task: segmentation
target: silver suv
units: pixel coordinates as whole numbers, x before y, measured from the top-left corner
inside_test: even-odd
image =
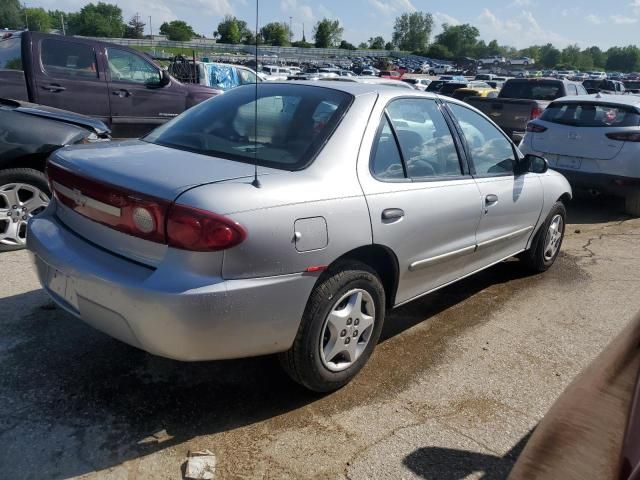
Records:
[[[195,107],[140,140],[59,149],[49,160],[48,173],[54,199],[45,212],[30,221],[27,240],[42,284],[59,306],[109,335],[154,354],[185,361],[224,359],[279,353],[285,370],[296,380],[314,391],[329,391],[345,385],[365,364],[380,337],[385,312],[515,255],[536,272],[548,269],[557,257],[564,234],[565,203],[572,195],[564,176],[548,170],[544,158],[522,155],[504,133],[483,114],[459,101],[392,87],[342,82],[306,82],[239,87]]]

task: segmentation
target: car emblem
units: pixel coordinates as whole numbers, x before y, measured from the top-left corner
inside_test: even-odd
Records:
[[[574,132],[569,132],[568,134],[568,138],[572,140],[576,140],[580,138],[579,137],[578,133]]]
[[[87,199],[86,198],[82,193],[81,191],[77,189],[73,189],[72,193],[73,193],[72,199],[77,206],[81,206],[82,207],[86,206]]]

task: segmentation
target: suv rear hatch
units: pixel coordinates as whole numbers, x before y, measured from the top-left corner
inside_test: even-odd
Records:
[[[546,130],[534,134],[532,138],[532,147],[536,150],[544,153],[572,157],[586,158],[600,160],[610,160],[617,156],[625,142],[611,137],[626,132],[637,133],[640,122],[640,115],[636,109],[629,106],[600,102],[568,102],[558,101],[552,103],[543,113],[540,119],[540,123]]]

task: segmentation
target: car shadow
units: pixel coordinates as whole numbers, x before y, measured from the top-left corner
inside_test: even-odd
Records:
[[[626,220],[632,218],[625,213],[624,199],[620,197],[615,197],[602,195],[594,196],[589,195],[583,192],[576,192],[574,197],[567,207],[567,219],[569,224],[593,224],[620,221]]]
[[[484,480],[501,480],[506,479],[533,432],[532,429],[508,452],[503,456],[479,453],[471,451],[437,447],[423,447],[412,452],[403,460],[403,464],[417,475],[425,479],[452,480],[458,480],[466,478],[471,475],[481,473],[481,476],[474,476],[474,478],[480,478]]]

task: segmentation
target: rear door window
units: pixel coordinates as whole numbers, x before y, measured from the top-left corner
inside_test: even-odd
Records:
[[[570,95],[578,95],[578,91],[575,85],[571,84],[568,84],[567,87],[567,94]]]
[[[17,70],[23,70],[21,55],[21,38],[10,38],[5,40],[0,41],[0,69]]]
[[[41,60],[45,71],[51,75],[58,75],[70,77],[98,78],[98,71],[95,51],[90,45],[63,40],[51,39],[44,39],[41,43]]]
[[[545,110],[540,118],[545,121],[558,124],[568,125],[576,127],[628,127],[640,125],[640,115],[634,108],[626,106],[607,104],[602,104],[587,102],[582,103],[576,102],[554,102]]]

